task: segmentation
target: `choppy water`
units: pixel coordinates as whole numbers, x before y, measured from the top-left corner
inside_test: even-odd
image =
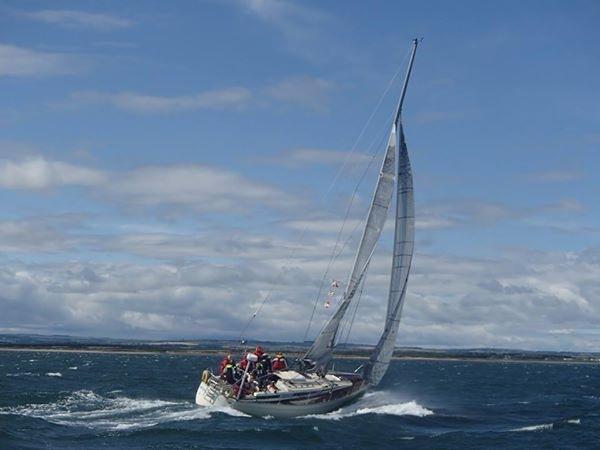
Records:
[[[130,355],[18,352],[0,352],[0,448],[291,448],[428,448],[443,449],[472,448],[600,448],[600,366],[584,365],[455,362],[451,361],[395,361],[379,389],[368,393],[356,403],[329,414],[284,420],[249,417],[228,408],[200,408],[193,401],[201,369],[217,364],[219,358],[163,355]],[[358,362],[344,361],[349,369]]]

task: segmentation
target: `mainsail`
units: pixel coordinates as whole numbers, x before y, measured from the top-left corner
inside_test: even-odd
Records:
[[[414,202],[412,173],[403,131],[400,123],[400,145],[398,159],[398,180],[396,194],[396,211],[394,248],[390,286],[384,331],[366,367],[365,379],[372,385],[376,385],[380,382],[388,367],[393,353],[406,291],[406,287],[414,248]]]
[[[352,270],[342,301],[335,313],[326,324],[321,333],[315,340],[311,348],[304,357],[315,363],[315,368],[319,370],[325,369],[331,358],[332,353],[338,329],[345,313],[363,277],[381,233],[386,219],[393,194],[395,175],[395,158],[397,137],[395,127],[391,131],[385,156],[370,208],[365,227]]]

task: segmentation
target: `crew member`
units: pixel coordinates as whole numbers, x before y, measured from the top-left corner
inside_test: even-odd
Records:
[[[257,345],[254,352],[258,358],[259,359],[261,358],[264,353],[264,352],[261,346]]]
[[[285,370],[288,368],[286,360],[282,352],[277,352],[276,357],[272,360],[271,367],[273,372],[281,370]]]
[[[268,381],[271,370],[271,361],[268,354],[263,353],[256,365],[254,373],[257,380],[259,384],[259,389],[262,390],[266,385]]]
[[[230,364],[233,366],[235,363],[231,355],[232,354],[227,354],[223,359],[220,364],[219,367],[219,374],[222,375],[227,365]]]
[[[233,361],[230,362],[224,367],[221,374],[221,379],[225,380],[228,384],[232,385],[236,383],[236,378],[235,367],[233,363]]]

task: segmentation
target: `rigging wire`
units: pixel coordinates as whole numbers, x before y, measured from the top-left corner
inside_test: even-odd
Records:
[[[399,74],[400,74],[404,65],[410,54],[410,48],[398,68],[389,82],[355,141],[344,161],[336,173],[324,195],[321,197],[320,202],[323,204],[335,186],[338,180],[356,151],[358,144],[363,136],[380,107]],[[247,330],[253,321],[260,312],[266,302],[271,296],[276,286],[279,282],[284,274],[280,273],[277,278],[275,283],[273,283],[256,310],[251,316],[243,327],[238,340],[244,343],[245,341],[243,338]],[[306,224],[302,231],[298,240],[298,244],[293,248],[287,263],[291,262],[294,258],[297,250],[300,248],[308,229],[308,224]],[[349,206],[352,204],[355,195],[354,193]],[[347,214],[343,222],[346,222]],[[317,301],[320,296],[320,292]]]
[[[349,325],[344,342],[343,343],[345,346],[348,342],[350,333],[352,329],[356,316],[362,297],[363,291],[366,284],[367,277],[368,271],[370,264],[370,260],[365,271],[361,285],[358,297]],[[343,335],[343,331],[340,335]]]

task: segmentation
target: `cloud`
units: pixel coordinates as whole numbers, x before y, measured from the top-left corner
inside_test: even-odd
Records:
[[[250,179],[236,172],[204,165],[139,167],[123,173],[104,171],[60,161],[48,160],[40,156],[30,156],[17,161],[0,160],[0,187],[5,189],[41,191],[68,186],[94,187],[96,194],[120,204],[138,208],[155,207],[183,208],[201,212],[224,212],[241,213],[257,207],[285,209],[299,206],[303,202],[273,186]]]
[[[58,53],[42,52],[12,45],[0,44],[0,76],[42,76],[47,75],[70,74],[78,72],[83,66],[82,62],[74,56]]]
[[[553,203],[518,208],[497,202],[477,200],[465,200],[455,199],[418,206],[417,227],[424,229],[434,229],[464,226],[482,225],[491,226],[507,220],[525,220],[531,223],[530,219],[542,216],[582,212],[585,207],[575,199],[560,199]]]
[[[579,180],[583,177],[583,172],[576,170],[572,170],[564,169],[562,170],[558,170],[541,172],[530,174],[528,177],[529,180],[537,182],[563,182]]]
[[[304,230],[315,233],[337,233],[341,228],[344,222],[340,219],[309,219],[305,220],[297,220],[285,222],[283,225],[291,229]],[[345,231],[352,230],[360,225],[365,221],[358,219],[347,219],[345,225]]]
[[[186,96],[175,96],[171,97],[148,95],[130,92],[126,92],[114,94],[90,91],[73,92],[70,97],[75,103],[99,104],[107,104],[126,111],[141,113],[164,113],[206,109],[221,109],[231,107],[240,107],[246,104],[252,96],[251,92],[247,89],[239,87],[232,87],[226,89],[205,91],[200,93]]]
[[[92,186],[101,184],[106,181],[106,176],[103,172],[85,167],[57,161],[49,161],[41,157],[31,157],[20,161],[0,160],[0,187],[10,189],[43,190],[56,187],[73,185],[86,186]]]
[[[71,28],[76,27],[76,28],[93,29],[100,31],[108,31],[130,27],[135,24],[132,20],[107,14],[68,10],[40,10],[31,12],[22,12],[19,15],[35,21]]]
[[[0,221],[0,252],[7,253],[53,253],[80,250],[88,238],[75,232],[81,230],[83,217],[79,215],[64,214],[49,216],[29,217],[16,220],[6,220]]]
[[[123,336],[178,338],[199,336],[237,338],[240,328],[272,286],[276,290],[248,334],[251,338],[289,340],[302,338],[308,318],[328,256],[315,245],[313,258],[302,255],[283,266],[278,258],[269,259],[278,249],[273,245],[255,253],[250,260],[217,263],[206,258],[180,263],[137,263],[61,262],[42,264],[5,263],[0,270],[0,304],[5,312],[0,319],[0,329]],[[479,347],[512,347],[530,349],[565,349],[598,351],[597,342],[588,338],[600,318],[600,253],[597,248],[589,248],[579,253],[541,252],[523,251],[491,259],[419,254],[415,256],[398,344]],[[351,339],[357,342],[375,342],[382,328],[389,271],[389,253],[388,249],[378,251],[372,264]],[[319,303],[315,331],[329,313]],[[342,278],[346,272],[336,270],[331,276]],[[566,334],[555,330],[570,330]]]
[[[328,94],[337,86],[333,82],[325,79],[304,76],[300,77],[294,77],[283,80],[265,89],[267,95],[276,100],[287,103],[298,104],[316,110],[322,110],[326,109],[328,102]]]
[[[259,95],[247,88],[236,86],[222,89],[210,90],[194,94],[178,96],[161,96],[130,92],[113,93],[92,91],[78,91],[70,94],[69,102],[73,104],[106,104],[128,112],[154,114],[211,109],[242,108],[254,101],[265,100],[301,106],[316,110],[322,110],[326,108],[328,103],[328,93],[336,86],[333,82],[318,78],[305,76],[288,78],[260,90]]]
[[[259,205],[277,208],[284,208],[299,204],[297,200],[278,189],[264,183],[253,181],[235,172],[208,166],[196,165],[180,166],[147,167],[135,169],[121,176],[115,175],[111,183],[105,187],[105,192],[118,200],[130,205],[145,206],[170,205],[175,206],[183,206],[199,211],[242,212]]]
[[[282,0],[241,0],[236,2],[246,11],[265,23],[275,28],[283,37],[289,48],[309,58],[313,57],[310,50],[316,45],[321,32],[321,28],[330,22],[329,17],[321,11],[307,7],[301,4]]]
[[[264,159],[268,162],[279,164],[295,168],[319,165],[341,165],[346,164],[355,165],[366,164],[371,160],[371,156],[363,153],[337,150],[316,149],[306,148],[298,148],[285,151],[277,155]]]

